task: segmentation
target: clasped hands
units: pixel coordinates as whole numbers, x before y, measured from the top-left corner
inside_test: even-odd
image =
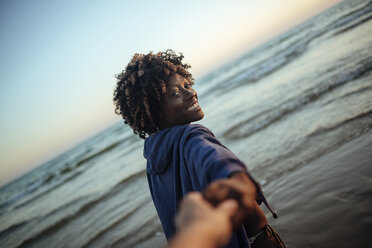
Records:
[[[231,236],[233,229],[237,228],[243,224],[246,230],[248,236],[255,234],[268,222],[262,210],[259,206],[257,196],[258,194],[256,186],[245,173],[235,173],[230,178],[217,180],[212,183],[205,189],[203,193],[194,192],[187,194],[181,204],[176,220],[177,231],[182,234],[173,243],[178,243],[173,247],[182,247],[182,244],[187,244],[191,247],[218,247],[227,244]],[[195,242],[194,246],[189,242]],[[184,239],[189,239],[186,243]]]

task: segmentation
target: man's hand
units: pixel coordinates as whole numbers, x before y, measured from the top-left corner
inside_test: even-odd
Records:
[[[205,200],[199,192],[193,192],[186,195],[180,206],[180,210],[176,217],[177,234],[174,240],[171,242],[170,247],[218,247],[226,245],[230,240],[233,229],[231,222],[231,217],[237,213],[238,205],[236,201],[231,199],[223,202],[215,207]]]

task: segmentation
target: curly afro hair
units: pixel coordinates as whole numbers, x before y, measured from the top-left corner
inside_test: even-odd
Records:
[[[181,62],[184,57],[182,53],[177,54],[172,50],[169,49],[164,52],[159,52],[155,54],[151,52],[145,55],[136,53],[121,74],[115,76],[118,79],[113,98],[115,106],[115,113],[122,116],[125,124],[128,124],[133,130],[134,134],[138,134],[140,138],[145,139],[159,130],[159,124],[162,117],[162,96],[166,93],[169,80],[172,73],[176,73],[186,78],[193,80],[192,74],[187,71],[191,66]]]

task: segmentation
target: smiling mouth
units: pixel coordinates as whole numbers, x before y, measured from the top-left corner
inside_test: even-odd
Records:
[[[195,102],[193,105],[187,108],[187,111],[193,111],[199,108],[199,106],[198,102]]]

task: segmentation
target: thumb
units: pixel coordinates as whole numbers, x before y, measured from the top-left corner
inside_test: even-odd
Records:
[[[220,204],[219,204],[217,208],[218,210],[223,212],[230,217],[231,217],[236,213],[238,209],[238,205],[237,201],[232,199],[227,199],[229,200],[224,201]]]

